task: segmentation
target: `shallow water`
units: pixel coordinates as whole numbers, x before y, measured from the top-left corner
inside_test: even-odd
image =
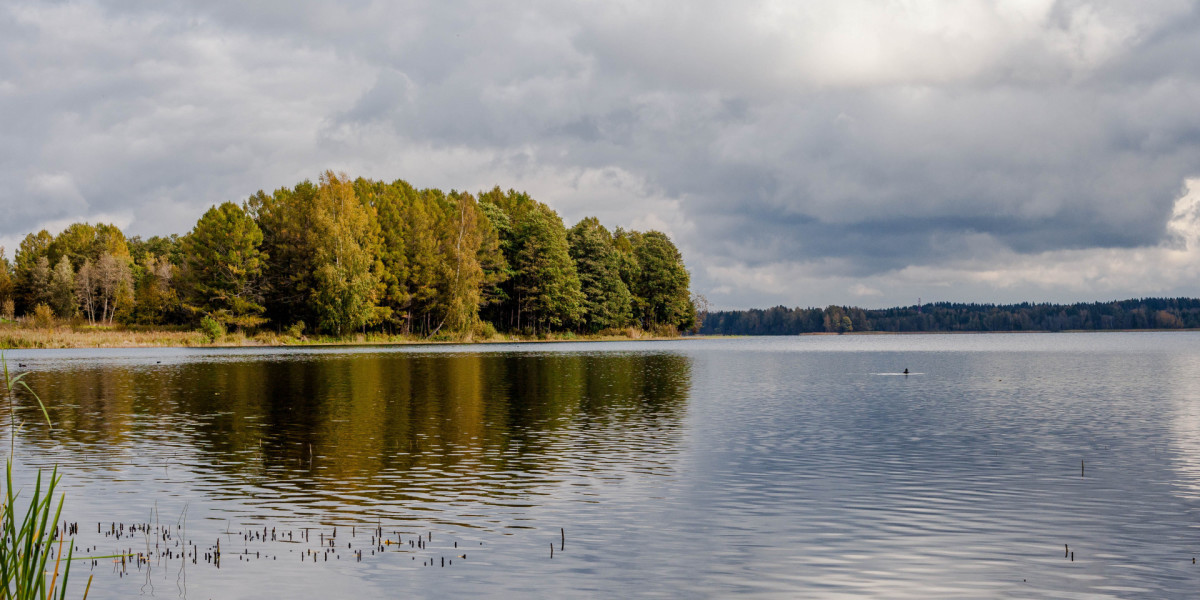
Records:
[[[17,462],[27,483],[33,466],[59,465],[67,500],[64,515],[81,526],[75,545],[105,553],[130,550],[152,556],[146,564],[77,563],[71,589],[95,573],[89,598],[145,596],[212,598],[390,596],[609,597],[847,597],[1186,598],[1200,585],[1200,437],[1200,333],[1161,333],[833,336],[613,343],[312,349],[11,351],[7,359],[28,364],[29,382],[51,406],[52,431],[27,403],[18,407]],[[121,524],[148,523],[153,535],[110,533]],[[203,555],[222,539],[220,568]],[[177,556],[190,540],[199,555],[194,563]],[[265,529],[276,529],[276,540],[253,537]]]

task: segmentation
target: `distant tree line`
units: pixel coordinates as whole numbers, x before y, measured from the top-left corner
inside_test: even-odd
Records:
[[[1145,298],[1110,302],[1080,303],[1067,305],[1022,303],[1009,305],[942,303],[884,309],[867,309],[839,306],[820,308],[789,308],[782,306],[766,309],[711,312],[704,316],[698,331],[703,334],[730,335],[794,335],[803,333],[868,331],[887,332],[989,332],[1200,328],[1200,298]]]
[[[54,236],[44,230],[24,237],[11,264],[0,250],[0,317],[33,314],[85,319],[95,324],[196,325],[207,320],[228,328],[306,331],[335,335],[374,331],[423,336],[489,334],[497,330],[533,334],[560,331],[591,333],[631,327],[662,331],[694,328],[696,315],[689,291],[689,275],[678,250],[665,233],[607,229],[594,218],[587,218],[568,229],[554,210],[525,193],[497,188],[478,194],[415,188],[403,180],[388,183],[326,172],[318,179],[268,193],[260,191],[241,204],[229,202],[210,208],[186,235],[127,238],[115,225],[76,223]]]

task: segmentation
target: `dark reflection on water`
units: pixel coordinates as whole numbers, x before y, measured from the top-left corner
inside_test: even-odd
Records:
[[[24,352],[34,386],[51,402],[56,429],[49,432],[30,406],[22,406],[17,456],[22,465],[62,465],[71,519],[79,521],[85,544],[97,521],[186,521],[187,536],[209,541],[242,526],[323,527],[382,524],[407,536],[430,531],[444,558],[472,548],[450,568],[420,566],[431,554],[384,553],[359,563],[342,556],[318,563],[301,561],[298,548],[255,545],[269,558],[208,568],[164,563],[123,578],[103,569],[89,597],[333,598],[354,595],[441,597],[814,597],[945,598],[1193,598],[1200,580],[1200,461],[1200,333],[831,337],[684,341],[671,343],[405,350]],[[101,550],[115,547],[100,535]]]
[[[49,450],[68,445],[76,454],[74,462],[99,471],[130,465],[183,465],[189,471],[191,490],[216,499],[244,497],[248,485],[272,499],[262,507],[285,516],[330,512],[409,520],[413,508],[444,513],[437,519],[466,526],[479,526],[444,509],[447,504],[506,502],[540,493],[566,478],[620,476],[631,456],[643,472],[666,468],[660,457],[675,453],[690,380],[690,359],[673,354],[417,354],[379,353],[291,358],[270,356],[218,362],[186,362],[165,367],[107,365],[46,370],[30,375],[29,383],[50,401],[54,432],[38,424],[31,405],[20,413],[27,425],[21,441]],[[660,458],[637,459],[641,451]]]

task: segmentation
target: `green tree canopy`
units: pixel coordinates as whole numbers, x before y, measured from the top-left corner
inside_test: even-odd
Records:
[[[608,328],[627,326],[632,320],[632,298],[628,288],[621,278],[620,257],[614,245],[612,236],[594,216],[582,220],[568,231],[569,250],[577,270],[583,295],[583,324],[585,329],[593,333]]]
[[[54,237],[44,229],[35,234],[31,233],[26,235],[19,245],[15,255],[14,272],[14,293],[18,312],[27,312],[32,311],[35,305],[46,300],[42,297],[45,283],[49,279],[41,279],[34,281],[36,269],[40,258],[46,258],[46,269],[44,273],[48,275],[49,264],[48,249]]]
[[[505,330],[541,333],[570,328],[591,331],[628,325],[638,319],[648,325],[684,323],[677,287],[687,288],[687,275],[675,249],[661,233],[610,232],[590,217],[568,232],[557,213],[525,192],[496,188],[477,194],[416,188],[401,179],[390,183],[326,172],[316,180],[251,195],[241,207],[229,202],[209,209],[186,236],[173,235],[128,238],[113,224],[74,223],[55,236],[44,230],[24,237],[11,264],[0,255],[0,311],[24,313],[43,302],[62,315],[83,314],[94,323],[188,324],[204,314],[227,326],[246,327],[268,322],[281,330],[300,325],[340,336],[369,329],[423,335],[446,334],[463,336],[492,331],[487,322]]]
[[[263,235],[262,252],[270,257],[263,270],[265,315],[280,327],[300,321],[315,323],[316,319],[309,302],[315,283],[315,248],[311,242],[317,186],[307,179],[292,188],[280,188],[269,196],[260,190],[247,200],[248,212],[253,215]]]
[[[409,256],[408,251],[410,234],[408,212],[420,193],[404,180],[397,180],[389,184],[359,178],[354,184],[355,190],[361,200],[374,208],[380,232],[378,255],[382,288],[378,302],[380,319],[390,327],[399,326],[405,331],[409,331],[413,296],[411,289]]]
[[[374,318],[382,267],[376,259],[380,236],[373,208],[359,200],[348,176],[327,171],[321,177],[313,206],[312,227],[305,242],[311,247],[314,261],[314,283],[309,304],[321,329],[340,336],[364,326]]]
[[[79,268],[85,259],[97,263],[103,254],[110,254],[117,258],[128,258],[130,254],[127,240],[119,228],[114,225],[101,223],[94,225],[87,223],[74,223],[54,237],[47,249],[48,258],[55,266],[64,257],[68,258],[75,269]]]
[[[12,266],[5,253],[3,246],[0,246],[0,308],[5,303],[13,301],[14,283],[12,270]]]
[[[565,228],[557,214],[543,205],[539,205],[520,220],[514,229],[514,294],[518,308],[518,327],[522,317],[536,331],[573,326],[582,315],[584,299],[574,262],[570,257]]]
[[[649,231],[634,237],[633,249],[640,272],[634,290],[645,326],[650,328],[660,325],[668,325],[683,329],[691,326],[695,317],[689,291],[690,277],[683,263],[682,256],[666,234],[656,231]]]
[[[260,249],[263,235],[255,221],[238,205],[227,202],[211,208],[203,215],[194,228],[181,242],[181,250],[185,257],[186,289],[185,307],[197,314],[209,315],[223,324],[241,327],[252,327],[263,323],[261,298],[259,284],[264,258]]]

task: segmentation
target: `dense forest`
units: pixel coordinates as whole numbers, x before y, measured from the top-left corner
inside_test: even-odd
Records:
[[[606,229],[596,218],[586,218],[568,229],[552,209],[524,193],[496,188],[478,194],[415,188],[401,179],[390,183],[326,172],[318,179],[268,193],[260,191],[240,205],[229,201],[207,211],[188,234],[127,238],[115,225],[76,223],[54,236],[45,230],[25,236],[11,263],[0,250],[0,318],[87,320],[91,324],[199,327],[246,330],[268,328],[297,335],[306,331],[338,336],[369,331],[418,336],[488,337],[498,330],[534,336],[555,331],[594,333],[632,327],[664,334],[694,327],[696,310],[689,293],[689,276],[678,249],[664,233]]]
[[[1068,305],[1023,303],[1012,305],[933,303],[916,306],[872,310],[838,306],[823,308],[790,308],[779,306],[773,308],[714,312],[705,315],[699,330],[702,334],[731,335],[793,335],[803,333],[830,332],[838,333],[871,331],[884,332],[989,332],[1200,328],[1200,299],[1182,298],[1147,298],[1101,303],[1080,303]]]

